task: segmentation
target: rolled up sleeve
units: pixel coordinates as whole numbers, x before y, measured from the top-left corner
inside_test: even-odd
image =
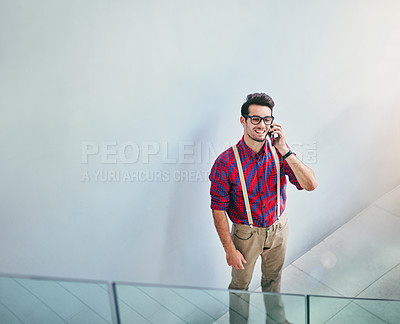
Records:
[[[217,159],[214,164],[212,168],[209,176],[209,180],[211,181],[210,193],[211,197],[211,210],[227,210],[229,205],[230,198],[229,193],[229,180],[227,176],[227,169],[223,160]]]

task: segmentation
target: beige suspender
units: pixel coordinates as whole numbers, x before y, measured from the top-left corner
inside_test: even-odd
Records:
[[[253,219],[251,213],[250,205],[244,176],[243,169],[238,151],[236,145],[232,146],[236,161],[239,173],[240,182],[241,182],[242,191],[244,199],[246,211],[250,227],[253,227]],[[277,215],[279,220],[280,214],[280,164],[278,155],[277,155],[275,147],[271,145],[270,141],[268,141],[273,155],[276,167],[277,173]]]
[[[274,157],[277,173],[277,215],[279,220],[280,214],[281,216],[280,209],[280,163],[278,155],[277,155],[275,147],[273,145],[272,146],[270,141],[268,141],[269,144],[273,155]]]
[[[241,185],[244,199],[247,216],[250,227],[253,227],[253,219],[251,213],[250,205],[245,181],[244,176],[243,170],[239,154],[236,145],[232,146],[234,152],[238,168]]]

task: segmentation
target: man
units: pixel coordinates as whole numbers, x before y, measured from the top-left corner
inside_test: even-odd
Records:
[[[211,182],[211,207],[216,229],[226,253],[227,264],[232,267],[232,279],[228,289],[248,290],[256,261],[261,254],[262,261],[262,277],[261,284],[263,292],[280,292],[281,276],[286,250],[288,230],[285,211],[287,179],[299,189],[314,190],[317,186],[317,181],[312,170],[301,162],[291,151],[288,147],[282,125],[275,123],[272,115],[274,104],[272,98],[263,93],[255,93],[247,96],[246,102],[242,105],[240,121],[244,129],[243,137],[236,145],[238,154],[235,158],[234,146],[228,149],[218,156],[212,168],[209,178]],[[230,304],[230,321],[237,324],[240,318],[246,322],[248,315],[248,304],[243,307],[243,294],[236,297],[231,293]],[[278,300],[275,310],[267,307],[268,313],[273,315],[275,323],[287,323],[281,303]],[[232,222],[232,230],[230,233],[226,212]],[[240,169],[243,169],[243,181],[240,180]],[[247,201],[250,208],[245,209]],[[279,160],[279,166],[274,159]],[[278,185],[278,175],[280,180]],[[278,174],[278,165],[280,169]]]

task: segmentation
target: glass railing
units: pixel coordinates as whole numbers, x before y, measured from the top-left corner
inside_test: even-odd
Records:
[[[94,281],[81,281],[58,279],[0,276],[0,323],[11,324],[17,323],[38,324],[48,323],[95,324],[110,323],[114,324],[127,323],[220,323],[281,323],[286,319],[291,323],[301,324],[306,323],[318,324],[323,323],[333,324],[338,323],[371,323],[375,324],[386,323],[400,323],[400,300],[386,300],[305,295],[279,294],[225,290],[162,286],[139,284],[113,283]]]
[[[317,324],[321,323],[338,324],[348,323],[375,324],[393,324],[400,323],[400,300],[369,299],[359,298],[331,297],[323,296],[308,296],[309,318],[309,323]]]
[[[235,323],[265,323],[268,318],[271,323],[282,322],[287,318],[296,323],[306,323],[306,297],[302,295],[270,294],[254,292],[219,290],[191,288],[186,288],[123,284],[116,284],[116,294],[118,298],[118,307],[121,323],[221,323],[229,323],[229,318]],[[284,320],[278,321],[279,317]]]
[[[74,281],[64,280],[55,280],[35,278],[0,277],[0,323],[11,324],[30,323],[28,324],[89,323],[103,324],[110,323],[115,323],[114,316],[115,308],[112,301],[111,286],[105,282]]]

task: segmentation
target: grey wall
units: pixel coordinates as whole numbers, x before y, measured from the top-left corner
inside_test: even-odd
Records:
[[[249,2],[215,1],[56,1],[52,0],[28,1],[0,0],[0,103],[1,107],[0,272],[215,287],[226,288],[230,277],[224,254],[213,226],[209,204],[209,185],[207,174],[217,154],[240,139],[239,108],[248,93],[258,91],[268,92],[276,102],[276,119],[285,126],[288,141],[314,170],[319,180],[319,189],[311,193],[289,189],[288,213],[292,224],[287,262],[298,257],[400,181],[398,165],[400,73],[399,1],[253,1]]]

